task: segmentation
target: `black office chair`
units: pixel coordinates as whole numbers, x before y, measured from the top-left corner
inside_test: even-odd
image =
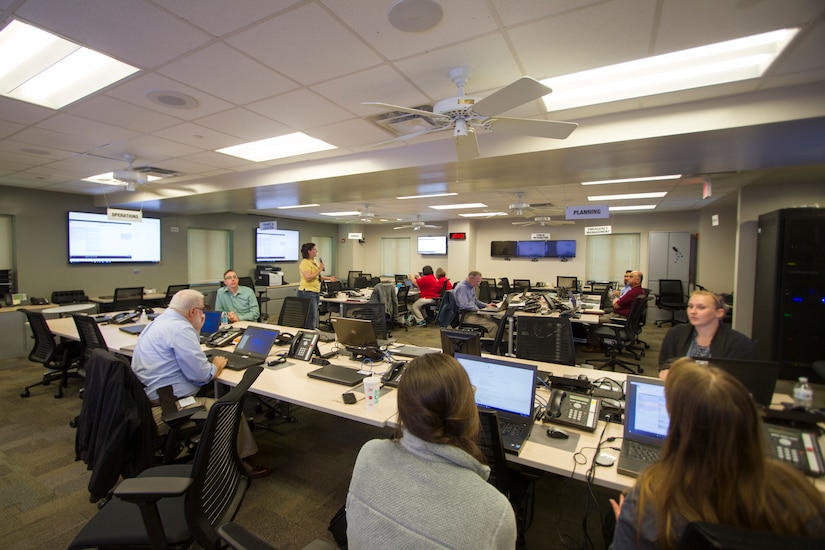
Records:
[[[244,527],[237,523],[233,522],[229,522],[217,528],[217,530],[221,538],[228,546],[231,550],[276,550],[278,549],[255,535]],[[336,547],[322,540],[317,539],[302,548],[302,550],[335,550]]]
[[[187,284],[178,284],[176,285],[170,285],[167,287],[165,300],[164,304],[166,308],[167,307],[176,293],[182,290],[189,289],[191,285]]]
[[[571,322],[567,318],[519,316],[516,320],[516,356],[520,358],[551,363],[574,366],[576,365],[575,347]]]
[[[259,314],[258,323],[268,319],[268,314],[265,310],[266,304],[270,301],[269,297],[265,296],[265,291],[258,292],[251,277],[239,277],[239,285],[248,287],[255,293],[257,302],[259,307]]]
[[[482,278],[481,282],[482,284],[486,282],[490,292],[489,300],[490,302],[498,299],[496,280],[493,278]],[[480,296],[479,299],[486,301],[485,299]],[[481,285],[480,283],[479,289],[481,289]]]
[[[687,525],[678,542],[677,550],[783,550],[791,548],[795,550],[819,550],[825,547],[825,537],[808,537],[801,535],[790,535],[780,534],[759,530],[753,530],[703,522],[692,522]]]
[[[522,547],[526,545],[526,533],[532,523],[534,514],[535,496],[535,481],[539,476],[538,471],[535,474],[510,467],[505,455],[500,428],[496,412],[488,410],[479,410],[480,429],[477,442],[484,455],[491,470],[488,481],[509,499],[516,517],[517,531],[517,546]]]
[[[380,303],[343,303],[343,317],[361,319],[367,319],[371,321],[375,334],[378,339],[387,339],[389,336],[387,325],[387,318],[384,305]]]
[[[130,287],[126,288],[116,288],[114,292],[113,301],[113,311],[120,311],[133,310],[143,303],[144,287]]]
[[[647,299],[643,294],[635,298],[625,324],[603,324],[591,329],[590,334],[598,338],[601,344],[607,346],[607,354],[610,359],[596,368],[601,369],[609,368],[615,371],[617,366],[635,374],[640,374],[645,371],[638,363],[630,363],[618,358],[620,353],[636,344],[640,333],[639,320]]]
[[[347,282],[347,288],[351,290],[356,288],[355,283],[356,278],[362,275],[361,271],[350,270],[348,273]]]
[[[502,295],[502,296],[508,294],[512,293],[512,291],[508,278],[504,277],[506,278],[500,278],[500,287]]]
[[[84,290],[70,290],[66,291],[52,291],[50,301],[56,305],[61,305],[75,303],[82,303],[89,302],[89,299]]]
[[[19,310],[26,316],[34,341],[34,345],[28,357],[30,361],[42,364],[47,369],[38,382],[25,387],[20,396],[24,398],[29,397],[31,388],[41,385],[48,385],[54,381],[58,381],[58,387],[54,397],[63,398],[63,388],[68,386],[68,381],[70,377],[82,378],[77,371],[80,365],[81,347],[79,342],[68,341],[57,344],[51,332],[44,316],[41,312],[24,309]]]
[[[395,326],[398,315],[398,300],[396,287],[391,283],[380,283],[373,286],[373,290],[369,299],[369,303],[379,303],[384,307],[384,311],[386,318],[387,335],[385,338],[391,337],[391,328]]]
[[[490,303],[494,300],[492,291],[491,286],[488,280],[482,280],[479,284],[479,300],[480,300],[486,303]]]
[[[370,280],[363,276],[359,276],[355,278],[353,289],[359,290],[366,288],[370,286]]]
[[[673,326],[684,322],[675,318],[676,312],[687,310],[687,303],[686,303],[681,280],[675,280],[659,279],[659,292],[656,299],[656,303],[659,309],[671,312],[671,319],[659,320],[655,321],[655,326],[660,327],[669,323]]]
[[[403,284],[397,291],[397,315],[394,322],[395,326],[402,326],[407,331],[407,323],[406,319],[411,313],[408,301],[408,296],[410,288]]]
[[[513,279],[513,287],[515,292],[522,292],[529,289],[531,285],[530,280],[524,279]]]
[[[86,363],[95,349],[108,349],[105,339],[102,334],[96,321],[93,317],[83,314],[72,314],[79,336],[81,345],[81,355],[80,368],[83,368]]]
[[[216,301],[217,295],[217,290],[212,290],[214,291],[209,291],[204,293],[204,306],[206,310],[215,310]]]
[[[302,328],[315,328],[313,327],[307,327],[310,307],[312,306],[312,300],[308,298],[289,296],[284,298],[278,321],[278,325]]]
[[[240,383],[211,407],[203,429],[203,433],[192,465],[174,465],[149,468],[136,477],[124,480],[115,490],[114,496],[81,530],[69,546],[70,549],[131,547],[148,548],[189,547],[194,543],[200,547],[216,549],[220,547],[220,538],[216,529],[234,518],[239,509],[245,493],[251,481],[237,452],[237,436],[243,413],[243,403],[246,392],[263,369],[260,365],[247,368]]]
[[[510,328],[509,323],[517,308],[508,308],[498,321],[498,325],[496,333],[493,338],[485,337],[481,338],[481,347],[483,352],[498,355],[505,355],[507,351],[507,346],[505,345],[504,338],[507,334]]]

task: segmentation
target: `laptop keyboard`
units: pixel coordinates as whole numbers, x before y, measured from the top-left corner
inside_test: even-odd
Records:
[[[517,437],[521,435],[524,431],[525,427],[523,424],[517,424],[505,421],[500,420],[499,423],[502,436],[506,436]]]
[[[658,462],[660,449],[632,441],[628,441],[628,457],[649,462]]]

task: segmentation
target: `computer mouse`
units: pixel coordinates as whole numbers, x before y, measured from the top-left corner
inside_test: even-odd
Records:
[[[569,433],[559,428],[547,428],[547,434],[550,438],[559,439],[569,439]]]
[[[613,465],[616,461],[617,457],[611,454],[604,452],[600,452],[595,459],[595,463],[601,466],[609,467]]]

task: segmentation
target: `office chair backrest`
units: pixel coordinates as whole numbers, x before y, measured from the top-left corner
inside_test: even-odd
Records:
[[[635,340],[642,331],[641,324],[641,319],[647,304],[647,297],[643,294],[636,297],[633,302],[629,311],[625,325],[626,332],[625,336],[626,340]]]
[[[529,290],[531,284],[530,280],[524,279],[514,279],[513,282],[514,291],[518,292],[526,290]]]
[[[85,364],[95,349],[109,349],[96,321],[93,317],[81,314],[72,314],[80,339],[82,350],[82,356],[81,363]]]
[[[510,286],[508,278],[504,277],[506,278],[500,278],[500,286],[503,294],[509,294],[513,291],[512,290]]]
[[[144,287],[128,287],[124,288],[116,288],[114,292],[113,301],[113,307],[114,311],[123,311],[136,309],[143,301]]]
[[[510,488],[507,461],[505,456],[497,413],[491,410],[479,410],[480,427],[477,439],[477,443],[485,457],[490,468],[490,475],[487,481],[503,494],[509,497]]]
[[[54,360],[57,350],[57,345],[44,316],[41,312],[22,309],[20,311],[25,315],[35,340],[35,343],[28,357],[30,361],[40,363],[44,365]]]
[[[479,300],[484,302],[489,303],[493,300],[492,299],[491,291],[489,282],[485,280],[482,280],[479,285]]]
[[[253,291],[257,291],[256,290],[253,279],[250,277],[239,277],[239,285],[241,286],[245,286],[253,290]]]
[[[519,316],[516,321],[516,356],[520,358],[573,366],[576,364],[575,347],[570,319],[565,318]]]
[[[284,298],[278,321],[278,325],[302,328],[306,328],[308,320],[310,308],[312,304],[311,299],[292,296],[289,296]]]
[[[359,276],[355,278],[354,287],[352,288],[358,289],[362,289],[366,288],[370,285],[370,281],[365,277],[361,276]]]
[[[819,550],[825,547],[825,536],[808,537],[801,535],[787,535],[768,532],[761,530],[753,530],[703,522],[692,522],[687,525],[677,544],[677,550],[771,550],[787,548],[797,550]]]
[[[509,331],[509,323],[515,312],[515,308],[508,308],[499,320],[497,330],[493,340],[491,349],[487,350],[490,353],[497,355],[504,355],[506,351],[502,349],[503,342],[505,334]]]
[[[187,284],[179,284],[175,285],[169,285],[167,288],[165,302],[167,306],[176,293],[182,290],[189,289],[191,285]]]
[[[659,279],[659,294],[660,300],[668,302],[678,302],[676,303],[684,302],[684,294],[681,280],[677,280]]]
[[[214,310],[216,302],[217,295],[217,291],[207,291],[209,292],[204,293],[204,305],[205,309],[210,310]]]
[[[397,290],[397,302],[398,314],[407,313],[409,310],[407,302],[410,287],[403,286]]]
[[[326,287],[327,293],[337,293],[341,291],[343,287],[342,283],[339,281],[330,281],[326,283]]]
[[[361,271],[350,270],[348,273],[347,283],[348,289],[355,289],[355,282],[356,278],[362,275]]]
[[[187,492],[185,500],[185,511],[187,522],[197,543],[203,548],[220,548],[220,539],[215,527],[233,519],[251,481],[237,452],[237,437],[242,416],[244,396],[249,388],[264,369],[260,365],[247,368],[240,383],[211,406],[195,456],[192,468],[193,484]]]

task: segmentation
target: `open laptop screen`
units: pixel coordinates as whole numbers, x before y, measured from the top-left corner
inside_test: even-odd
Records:
[[[482,357],[456,353],[455,357],[468,374],[471,382],[475,387],[475,401],[478,406],[499,410],[527,417],[532,417],[535,394],[535,386],[536,366]]]
[[[341,344],[345,346],[360,348],[373,347],[378,347],[377,337],[373,328],[370,320],[339,317],[330,319],[336,336],[336,340]]]
[[[664,381],[658,379],[628,375],[627,379],[626,398],[625,438],[655,445],[660,445],[667,435],[669,423],[669,417],[666,407]]]
[[[201,335],[208,336],[218,331],[220,324],[221,313],[217,311],[204,311],[205,320],[203,325],[200,331]]]
[[[269,354],[274,342],[280,332],[273,329],[267,329],[250,325],[244,332],[240,340],[235,349],[235,353],[250,355],[261,357],[265,357]]]

